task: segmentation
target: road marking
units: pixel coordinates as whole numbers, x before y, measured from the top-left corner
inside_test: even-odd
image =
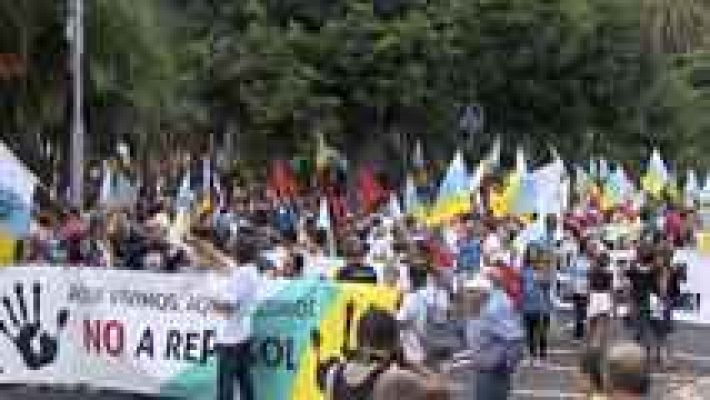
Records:
[[[585,399],[586,397],[585,393],[575,392],[561,392],[557,390],[531,389],[515,389],[511,391],[513,396],[523,396],[529,398],[544,398],[567,399]]]
[[[581,351],[573,349],[557,348],[553,348],[555,349],[550,349],[548,350],[548,354],[559,355],[579,355]]]
[[[682,352],[677,352],[672,358],[681,360],[686,361],[706,363],[710,363],[710,356],[706,356],[696,355],[688,353]]]
[[[579,368],[575,366],[567,366],[555,364],[546,364],[541,367],[536,367],[528,365],[523,364],[520,369],[531,370],[538,370],[544,372],[578,372]],[[654,379],[667,378],[674,381],[682,380],[686,380],[690,378],[686,375],[670,372],[652,372],[650,376]]]

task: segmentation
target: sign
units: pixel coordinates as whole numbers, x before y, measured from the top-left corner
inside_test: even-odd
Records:
[[[484,125],[484,115],[483,108],[479,105],[467,105],[462,111],[461,117],[459,121],[459,128],[464,131],[469,135],[475,134],[479,132],[483,129]]]
[[[694,249],[681,249],[676,251],[673,262],[677,264],[685,265],[686,271],[686,279],[681,288],[681,295],[683,306],[674,313],[674,319],[681,320],[693,323],[706,324],[710,324],[710,305],[707,304],[710,297],[710,287],[706,284],[710,279],[710,256],[705,255]]]
[[[222,321],[213,311],[214,302],[228,282],[226,276],[208,273],[171,275],[144,272],[53,267],[12,267],[0,269],[0,296],[9,299],[8,306],[0,309],[0,384],[15,383],[82,384],[105,389],[199,400],[215,398],[216,382],[215,333]],[[244,306],[253,308],[252,378],[258,399],[318,399],[322,397],[316,378],[317,368],[322,361],[353,347],[353,337],[359,315],[374,303],[393,311],[397,295],[388,289],[370,286],[348,285],[312,280],[263,280],[254,304]]]

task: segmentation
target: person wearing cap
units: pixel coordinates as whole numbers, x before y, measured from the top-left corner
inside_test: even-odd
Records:
[[[480,274],[464,282],[458,300],[459,317],[464,327],[464,348],[453,355],[451,362],[444,367],[454,381],[452,399],[479,399],[502,400],[508,399],[511,386],[511,378],[521,357],[523,336],[519,321],[508,302],[506,307],[507,297],[493,280],[487,274]]]

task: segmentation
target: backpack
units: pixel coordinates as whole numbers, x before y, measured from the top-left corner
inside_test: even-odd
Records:
[[[380,365],[372,371],[369,374],[358,386],[350,386],[347,382],[345,376],[345,370],[348,364],[346,363],[337,363],[333,368],[329,381],[329,399],[338,400],[371,400],[375,386],[380,376],[390,368],[390,363],[385,363]]]

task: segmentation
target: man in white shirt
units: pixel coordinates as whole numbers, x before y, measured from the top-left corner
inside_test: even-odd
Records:
[[[218,361],[217,400],[232,400],[234,396],[234,386],[238,381],[240,400],[254,400],[253,386],[250,377],[250,368],[249,361],[250,357],[251,315],[255,306],[260,280],[260,276],[256,266],[257,245],[248,241],[239,241],[235,250],[236,265],[232,266],[232,270],[229,283],[219,302],[215,302],[214,309],[225,318],[217,330],[215,347]]]
[[[493,257],[498,254],[500,254],[503,248],[501,239],[495,227],[489,227],[481,248],[483,261],[484,266],[493,266]]]

